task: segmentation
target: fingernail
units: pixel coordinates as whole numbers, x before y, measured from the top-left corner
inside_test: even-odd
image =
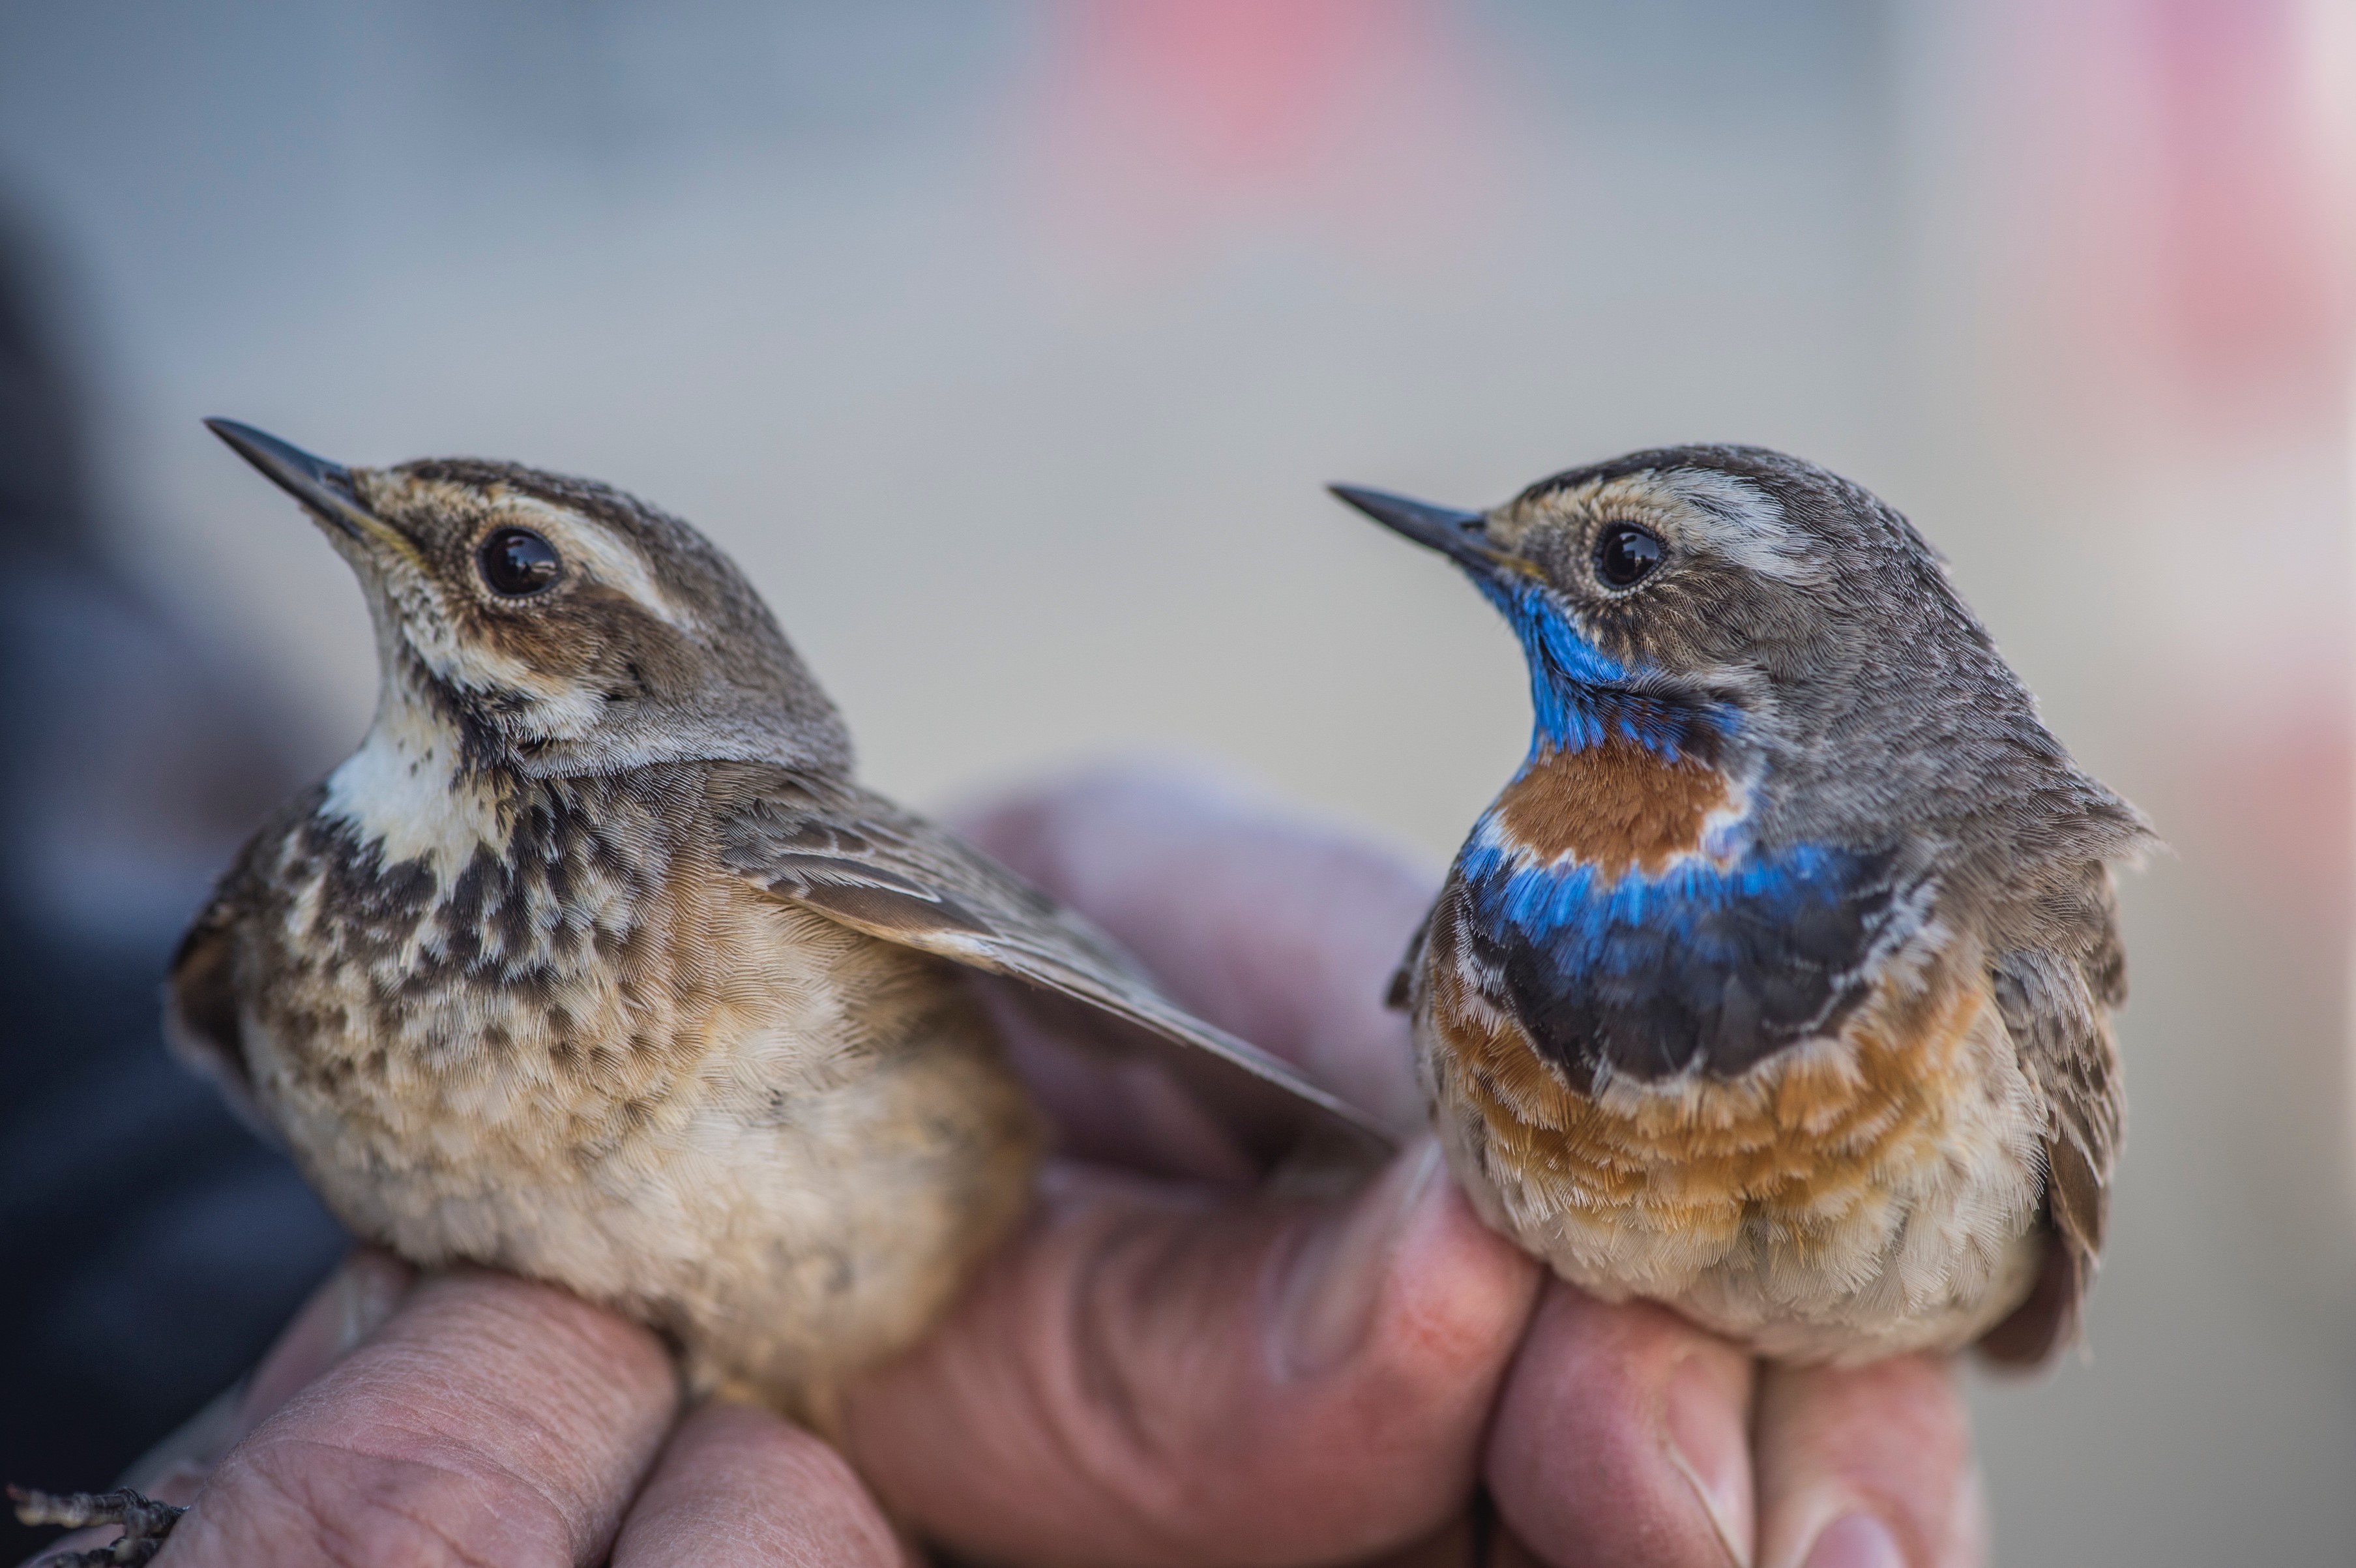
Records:
[[[1276,1303],[1274,1354],[1279,1375],[1288,1380],[1314,1377],[1347,1358],[1364,1339],[1397,1245],[1432,1187],[1442,1165],[1438,1144],[1428,1137],[1406,1151],[1344,1212],[1319,1223],[1301,1243],[1283,1277]]]
[[[355,1348],[390,1317],[407,1294],[414,1279],[409,1269],[385,1254],[371,1250],[357,1252],[346,1262],[336,1277],[336,1355],[340,1356]]]
[[[1663,1433],[1671,1462],[1694,1489],[1713,1525],[1730,1561],[1739,1568],[1747,1568],[1751,1561],[1751,1495],[1750,1457],[1740,1415],[1741,1395],[1699,1357],[1688,1356],[1675,1369],[1664,1391]]]
[[[1892,1533],[1881,1521],[1867,1514],[1850,1514],[1837,1520],[1819,1536],[1804,1560],[1804,1568],[1905,1568],[1905,1560]]]

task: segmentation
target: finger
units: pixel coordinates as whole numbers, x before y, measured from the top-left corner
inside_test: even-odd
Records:
[[[1485,1499],[1476,1496],[1471,1507],[1431,1534],[1401,1549],[1355,1563],[1352,1568],[1547,1568],[1495,1515]]]
[[[353,1348],[389,1316],[414,1282],[414,1272],[383,1251],[364,1248],[352,1251],[301,1307],[252,1372],[138,1458],[118,1483],[157,1500],[184,1504],[192,1498],[229,1449],[296,1391]]]
[[[988,1266],[942,1330],[916,1353],[851,1391],[847,1423],[851,1454],[885,1503],[955,1549],[982,1559],[1104,1565],[1342,1560],[1406,1544],[1438,1529],[1465,1503],[1490,1403],[1537,1291],[1537,1266],[1478,1222],[1423,1141],[1355,1199],[1315,1204],[1267,1199],[1215,1205],[1193,1191],[1072,1166],[1051,1167],[1027,1229]]]
[[[1511,1369],[1487,1445],[1484,1472],[1502,1517],[1541,1559],[1566,1567],[1718,1568],[1751,1563],[1753,1491],[1748,1428],[1754,1365],[1744,1352],[1651,1304],[1605,1305],[1558,1281],[1550,1283]]]
[[[881,1512],[841,1455],[818,1438],[766,1412],[740,1405],[714,1404],[692,1412],[673,1433],[621,1529],[610,1560],[614,1568],[684,1568],[720,1563],[820,1563],[852,1568],[885,1568],[911,1563]]]
[[[228,1451],[298,1390],[355,1348],[387,1319],[414,1283],[414,1272],[385,1252],[365,1247],[351,1253],[295,1314],[241,1387],[234,1387],[140,1458],[120,1483],[156,1500],[184,1505],[195,1498]],[[110,1544],[122,1531],[110,1526],[61,1536],[43,1549],[41,1557]]]
[[[238,1422],[232,1437],[241,1438],[302,1389],[353,1350],[389,1320],[417,1283],[414,1270],[391,1254],[372,1247],[356,1250],[299,1310],[249,1378],[238,1402]]]
[[[669,1359],[653,1334],[557,1290],[488,1273],[468,1271],[427,1281],[359,1348],[289,1399],[225,1459],[157,1561],[167,1568],[259,1568],[275,1563],[554,1563],[595,1561],[610,1542],[624,1503],[654,1455],[675,1412],[678,1392]]]
[[[1093,772],[1025,791],[959,818],[961,828],[983,848],[1095,919],[1146,962],[1182,1004],[1304,1068],[1312,1077],[1393,1125],[1410,1129],[1424,1121],[1402,1016],[1384,1005],[1389,980],[1436,890],[1436,878],[1363,839],[1302,820],[1201,780],[1132,768]]]
[[[1966,1410],[1949,1361],[1918,1355],[1850,1369],[1770,1368],[1762,1378],[1756,1430],[1762,1522],[1760,1562],[1763,1568],[1964,1568],[1986,1560],[1985,1521]]]

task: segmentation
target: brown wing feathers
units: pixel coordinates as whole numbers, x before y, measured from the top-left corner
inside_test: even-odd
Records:
[[[277,1143],[277,1134],[254,1101],[243,1037],[235,972],[235,927],[241,912],[231,892],[238,875],[233,870],[221,893],[204,910],[183,939],[173,958],[166,987],[165,1037],[174,1055],[216,1085],[238,1116],[268,1142]]]
[[[2025,1070],[2042,1090],[2052,1118],[2047,1135],[2046,1223],[2050,1229],[2049,1253],[2039,1283],[2027,1303],[1981,1342],[1990,1359],[2011,1364],[2035,1364],[2076,1337],[2081,1304],[2098,1263],[2106,1224],[2108,1187],[2124,1117],[2115,1047],[2104,1014],[2114,995],[2098,996],[2084,965],[2049,950],[2035,950],[2002,954],[1993,974],[1995,995]],[[2113,993],[2120,988],[2115,979],[2103,986]],[[2116,950],[2115,937],[2097,948]]]
[[[1189,1015],[1168,1000],[1110,939],[946,831],[882,798],[850,786],[803,780],[776,770],[743,769],[739,796],[721,808],[723,861],[750,881],[872,936],[925,950],[1071,998],[1129,1024],[1157,1043],[1184,1048],[1171,1061],[1182,1078],[1200,1081],[1208,1064],[1226,1063],[1221,1098],[1251,1100],[1256,1120],[1322,1122],[1369,1154],[1390,1146],[1389,1133],[1269,1054]]]

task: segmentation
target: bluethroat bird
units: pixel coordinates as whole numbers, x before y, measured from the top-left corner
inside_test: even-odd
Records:
[[[440,459],[375,470],[327,463],[252,427],[216,419],[214,433],[300,503],[359,578],[373,624],[381,677],[375,717],[359,749],[253,838],[181,944],[168,983],[172,1037],[282,1138],[327,1203],[354,1232],[425,1267],[470,1261],[553,1283],[659,1327],[680,1347],[691,1387],[752,1397],[824,1426],[842,1381],[917,1338],[1023,1206],[1042,1135],[969,973],[1003,975],[1168,1051],[1177,1073],[1270,1157],[1302,1135],[1365,1149],[1383,1135],[1282,1063],[1181,1011],[1106,937],[941,828],[854,783],[847,729],[740,570],[687,523],[606,486],[498,462]]]
[[[1754,446],[1692,446],[1642,452],[1547,478],[1485,513],[1336,486],[1340,499],[1455,563],[1510,623],[1526,654],[1536,719],[1527,760],[1473,826],[1392,989],[1412,1015],[1421,1075],[1451,1165],[1486,1220],[1594,1294],[1648,1297],[1774,1359],[1842,1362],[1976,1342],[1995,1359],[2035,1363],[2072,1338],[2100,1250],[2124,1105],[2109,1014],[2126,996],[2111,866],[2153,842],[2138,812],[2073,764],[1924,541],[1901,516],[1862,489],[1806,462]]]

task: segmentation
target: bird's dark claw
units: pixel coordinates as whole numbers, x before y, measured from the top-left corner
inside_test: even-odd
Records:
[[[52,1494],[10,1486],[5,1489],[20,1522],[28,1526],[51,1525],[78,1529],[112,1524],[122,1525],[123,1533],[110,1545],[88,1550],[49,1554],[34,1559],[37,1568],[141,1568],[153,1559],[187,1508],[154,1500],[129,1487],[97,1493]]]

